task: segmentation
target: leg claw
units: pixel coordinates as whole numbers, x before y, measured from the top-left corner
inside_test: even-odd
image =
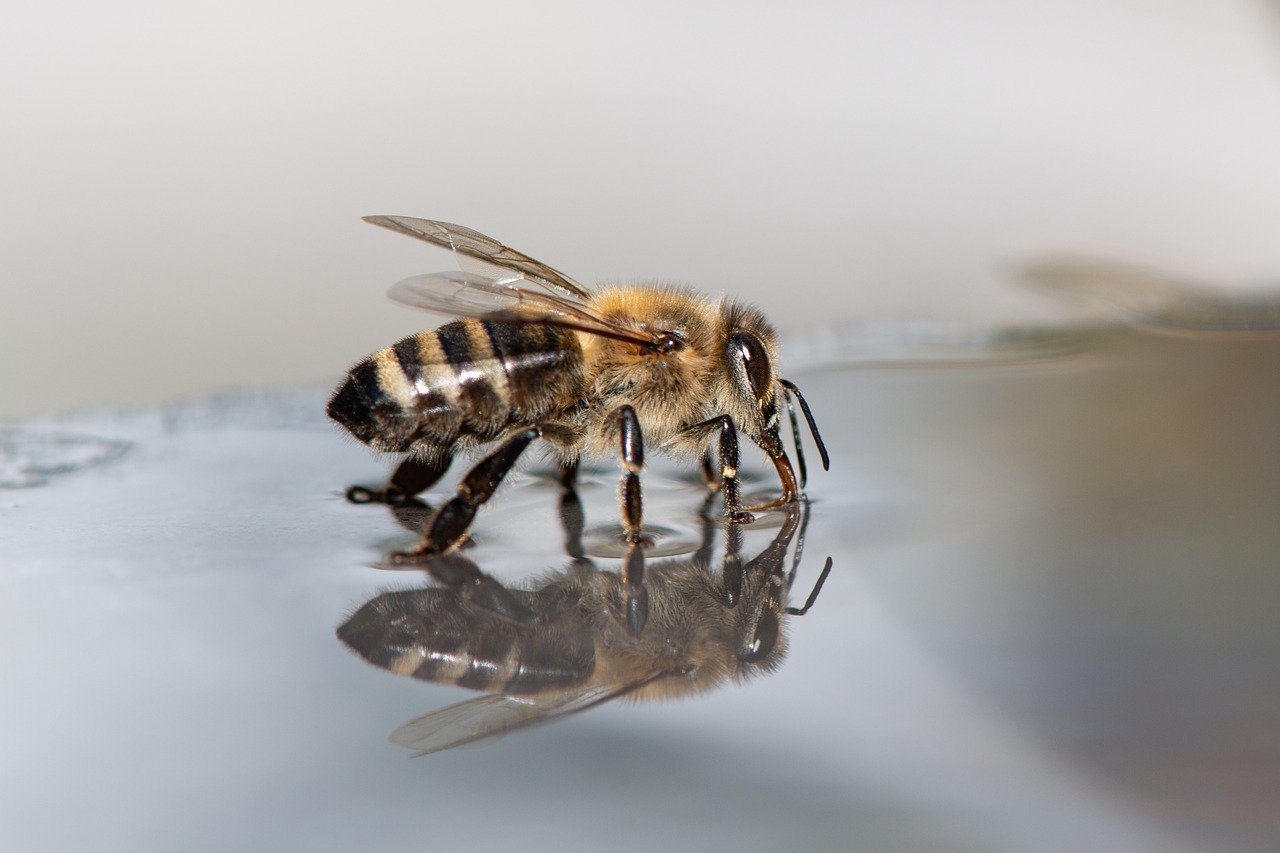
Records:
[[[360,486],[351,486],[346,490],[345,495],[347,501],[354,504],[364,504],[379,503],[383,502],[383,494],[379,491]]]

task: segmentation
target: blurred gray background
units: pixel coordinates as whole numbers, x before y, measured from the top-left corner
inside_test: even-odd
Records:
[[[135,404],[222,387],[332,381],[364,354],[432,321],[391,305],[381,294],[398,277],[449,267],[445,254],[360,223],[360,214],[399,213],[451,220],[483,230],[585,281],[660,277],[752,297],[787,327],[846,317],[930,314],[985,322],[1036,315],[1040,303],[1007,287],[992,262],[1043,245],[1093,248],[1241,283],[1280,272],[1280,29],[1274,7],[1260,0],[1085,0],[1073,3],[977,2],[702,3],[309,3],[10,3],[0,30],[0,209],[0,419],[106,403]]]

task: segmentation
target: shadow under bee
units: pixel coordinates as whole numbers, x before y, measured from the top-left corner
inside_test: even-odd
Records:
[[[575,492],[567,490],[560,506],[569,563],[526,588],[507,587],[457,551],[431,559],[424,568],[437,584],[426,588],[384,593],[367,602],[336,630],[340,639],[369,662],[397,674],[482,691],[484,696],[428,713],[405,724],[390,736],[393,742],[424,755],[549,721],[625,696],[637,699],[673,698],[700,693],[730,681],[742,681],[778,668],[787,651],[785,620],[810,610],[832,565],[829,557],[803,607],[787,606],[787,596],[801,561],[808,508],[803,502],[787,508],[783,522],[768,545],[747,560],[741,555],[743,534],[738,526],[727,527],[724,553],[718,571],[711,568],[717,530],[709,515],[710,498],[702,504],[702,542],[691,556],[623,566],[623,572],[601,570],[582,553],[582,507]],[[642,575],[648,616],[637,631],[627,573]],[[635,549],[630,560],[644,562],[644,549]]]

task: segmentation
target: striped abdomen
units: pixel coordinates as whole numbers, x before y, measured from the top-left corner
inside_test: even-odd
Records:
[[[491,441],[512,425],[538,423],[553,412],[568,405],[582,394],[582,354],[574,333],[550,326],[464,319],[451,322],[436,330],[418,333],[370,356],[353,368],[328,405],[328,414],[361,440],[381,451],[447,452],[460,438],[469,437],[479,442]]]
[[[572,594],[554,588],[532,592],[511,589],[510,594],[544,619],[539,623],[520,623],[476,605],[453,589],[436,588],[385,593],[362,606],[337,631],[339,638],[369,662],[396,673],[428,681],[492,692],[527,694],[570,687],[587,681],[595,669],[594,636],[574,605]]]

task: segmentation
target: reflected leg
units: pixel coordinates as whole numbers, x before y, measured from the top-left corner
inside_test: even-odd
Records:
[[[693,564],[703,570],[708,570],[715,542],[715,524],[710,514],[712,504],[715,500],[715,493],[711,492],[706,496],[699,510],[699,516],[701,531],[700,545],[690,559]]]
[[[585,523],[585,517],[582,504],[574,485],[578,467],[576,463],[570,465],[562,465],[560,479],[562,487],[560,499],[559,514],[565,538],[565,551],[573,560],[575,564],[584,564],[590,565],[590,561],[586,560],[582,539]]]
[[[722,563],[721,578],[723,601],[728,608],[735,607],[741,595],[744,577],[744,570],[740,555],[743,536],[741,528],[737,525],[729,525],[726,531],[726,548]]]
[[[621,577],[624,595],[626,621],[628,629],[633,636],[640,636],[647,621],[649,606],[648,592],[644,585],[644,575],[645,567],[644,546],[633,542],[629,547],[624,559]]]
[[[537,615],[517,599],[515,595],[498,581],[484,572],[472,561],[457,553],[450,553],[428,558],[426,570],[437,583],[457,589],[460,595],[478,607],[514,621],[530,623],[537,621]]]
[[[720,489],[720,481],[717,473],[715,469],[715,463],[710,449],[708,448],[703,455],[701,459],[701,472],[704,483],[709,490],[714,492]]]

